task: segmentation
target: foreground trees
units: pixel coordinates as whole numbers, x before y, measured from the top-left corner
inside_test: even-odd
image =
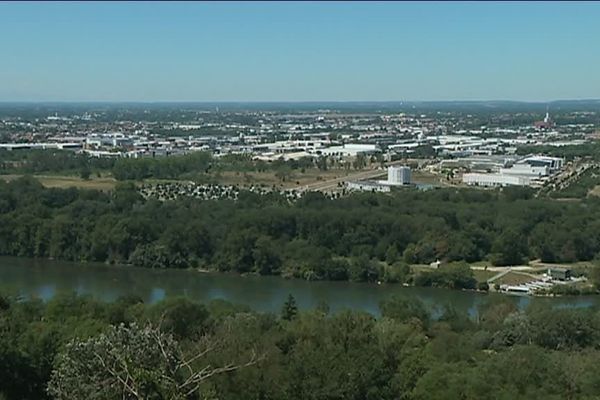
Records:
[[[186,356],[178,343],[172,336],[150,325],[142,328],[135,324],[128,325],[110,326],[107,332],[83,341],[74,340],[67,344],[64,351],[58,358],[48,386],[48,394],[55,399],[71,400],[96,398],[159,399],[186,399],[199,394],[203,382],[218,374],[230,372],[256,364],[259,358],[254,354],[243,364],[232,363],[217,367],[209,365],[200,366],[207,354],[217,347],[216,340],[206,337],[191,355]]]
[[[413,297],[391,297],[381,304],[381,316],[377,317],[361,312],[345,311],[330,314],[325,306],[311,311],[284,312],[281,316],[251,312],[241,307],[219,301],[203,305],[184,299],[172,299],[153,305],[146,305],[134,298],[123,298],[113,303],[99,303],[89,298],[66,294],[55,297],[47,303],[4,296],[0,304],[0,398],[5,399],[257,399],[295,400],[361,399],[532,399],[596,399],[600,382],[599,349],[600,313],[592,309],[552,309],[537,305],[522,312],[506,298],[490,296],[469,316],[449,305],[433,311]],[[289,299],[283,309],[293,308]]]

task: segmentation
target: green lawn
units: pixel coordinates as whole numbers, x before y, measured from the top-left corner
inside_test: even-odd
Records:
[[[478,282],[485,282],[492,277],[499,273],[496,271],[476,270],[472,270],[475,278]]]
[[[518,285],[534,281],[536,279],[528,275],[513,271],[512,271],[507,274],[493,282],[494,284]]]

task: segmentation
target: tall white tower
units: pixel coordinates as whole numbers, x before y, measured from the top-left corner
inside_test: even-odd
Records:
[[[395,185],[406,185],[410,184],[411,178],[411,171],[409,167],[403,166],[392,166],[388,168],[388,176],[387,183]]]

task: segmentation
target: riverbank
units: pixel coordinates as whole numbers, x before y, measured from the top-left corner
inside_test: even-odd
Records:
[[[240,273],[232,271],[219,271],[204,267],[186,268],[158,268],[138,267],[131,264],[117,264],[93,262],[71,262],[62,260],[0,256],[0,260],[11,260],[18,263],[30,263],[42,265],[46,263],[55,264],[74,265],[80,268],[99,267],[104,267],[128,270],[133,269],[141,271],[169,271],[198,273],[204,275],[222,275],[232,277],[249,277],[253,279],[286,280],[311,283],[354,284],[363,284],[390,287],[398,286],[416,288],[428,288],[434,290],[447,290],[472,292],[480,294],[492,293],[503,295],[515,295],[546,298],[572,296],[595,296],[599,293],[591,283],[576,286],[562,282],[560,290],[549,290],[552,286],[545,286],[543,291],[537,290],[517,290],[538,281],[549,264],[535,266],[491,267],[481,262],[470,264],[463,263],[439,264],[434,263],[430,265],[418,264],[407,266],[411,271],[404,279],[395,281],[386,281],[358,282],[347,280],[306,279],[292,274],[262,275],[255,272]],[[446,280],[451,278],[423,279],[428,274],[436,275],[448,267],[455,268],[451,271],[445,271],[456,281]],[[469,284],[464,282],[465,279],[473,279],[473,283]],[[387,264],[383,263],[382,268],[387,268]]]
[[[309,282],[299,279],[284,279],[272,276],[241,276],[236,274],[202,273],[186,270],[165,270],[115,266],[93,263],[84,264],[68,262],[8,257],[0,257],[0,290],[45,300],[64,292],[74,292],[104,301],[113,301],[123,296],[137,296],[147,303],[154,303],[166,298],[183,296],[203,303],[219,299],[249,306],[257,311],[278,312],[289,294],[293,294],[300,309],[313,309],[326,303],[332,312],[350,309],[379,315],[379,303],[392,296],[420,299],[432,310],[439,310],[449,305],[473,315],[481,303],[503,299],[523,309],[534,303],[544,303],[564,307],[576,307],[600,305],[600,296],[568,296],[557,298],[537,298],[526,296],[508,296],[495,293],[484,294],[476,291],[466,291],[425,287],[406,287],[401,284],[385,284],[320,281]]]

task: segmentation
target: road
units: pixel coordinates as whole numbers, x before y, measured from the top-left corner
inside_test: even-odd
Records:
[[[309,191],[333,191],[338,190],[341,188],[337,185],[342,182],[349,181],[371,179],[378,177],[387,175],[387,170],[377,169],[375,170],[371,170],[358,172],[354,173],[344,176],[324,181],[317,182],[304,186],[303,189]]]
[[[571,165],[567,165],[563,171],[552,177],[550,181],[548,182],[538,190],[537,195],[546,194],[553,192],[557,192],[565,189],[575,182],[580,179],[583,174],[590,168],[594,167],[593,163],[581,161]]]

